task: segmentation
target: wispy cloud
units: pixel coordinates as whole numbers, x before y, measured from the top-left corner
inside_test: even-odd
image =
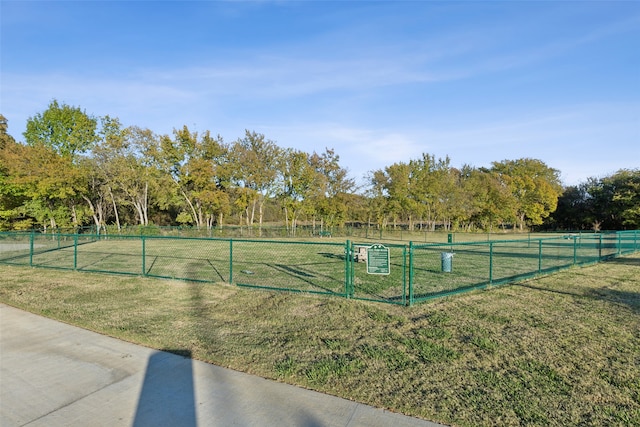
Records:
[[[397,162],[405,162],[418,158],[425,152],[440,158],[450,157],[453,165],[457,167],[467,164],[478,167],[490,166],[491,162],[526,157],[538,158],[562,172],[564,181],[568,184],[575,184],[589,176],[597,175],[601,171],[614,172],[618,169],[639,167],[640,154],[640,122],[638,118],[640,103],[568,105],[551,110],[515,114],[487,123],[465,123],[463,131],[455,126],[424,128],[419,127],[407,128],[402,131],[381,127],[373,123],[368,126],[352,126],[342,123],[302,123],[295,126],[261,126],[260,131],[285,144],[294,143],[298,148],[308,150],[322,150],[326,147],[334,148],[348,166],[355,177],[361,179],[370,171],[383,168]]]

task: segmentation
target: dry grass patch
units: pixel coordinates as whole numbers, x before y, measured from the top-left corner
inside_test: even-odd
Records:
[[[408,308],[328,297],[258,291],[224,285],[202,284],[1,266],[0,301],[89,329],[156,348],[168,348],[191,352],[194,358],[443,423],[464,426],[491,425],[640,425],[640,256],[636,255],[581,269],[576,268],[525,283],[462,295]]]

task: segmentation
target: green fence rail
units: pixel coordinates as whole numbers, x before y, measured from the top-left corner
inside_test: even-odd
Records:
[[[61,233],[9,232],[0,233],[0,263],[91,272],[123,274],[209,283],[222,282],[244,287],[322,294],[405,305],[472,290],[510,283],[578,265],[592,264],[602,260],[640,251],[640,231],[621,231],[608,233],[556,235],[549,237],[468,242],[455,242],[450,238],[447,243],[407,244],[384,243],[372,249],[372,243],[355,241],[333,242],[328,239],[306,241],[131,235],[100,235],[83,233],[65,234]]]

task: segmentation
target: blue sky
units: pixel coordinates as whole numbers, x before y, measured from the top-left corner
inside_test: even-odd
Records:
[[[492,161],[534,157],[561,171],[562,181],[569,186],[613,173],[620,168],[640,168],[640,1],[464,1],[254,1],[136,1],[1,1],[0,111],[9,121],[9,133],[21,141],[27,118],[45,110],[52,99],[83,108],[89,115],[118,117],[124,125],[137,125],[165,135],[184,125],[197,132],[208,130],[230,142],[244,135],[245,128],[258,132],[280,145],[311,152],[333,147],[353,176],[361,182],[367,172],[429,153],[439,157],[450,156],[452,165],[490,166]]]

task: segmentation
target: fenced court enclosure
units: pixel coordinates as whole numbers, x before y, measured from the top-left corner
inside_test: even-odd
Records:
[[[0,263],[26,266],[133,275],[211,283],[230,283],[238,286],[295,292],[323,294],[406,305],[467,291],[514,282],[578,265],[595,263],[605,259],[637,252],[640,248],[640,232],[636,230],[605,233],[558,234],[514,239],[454,242],[450,234],[447,243],[399,243],[322,239],[304,241],[131,235],[107,235],[72,233],[0,232]]]

